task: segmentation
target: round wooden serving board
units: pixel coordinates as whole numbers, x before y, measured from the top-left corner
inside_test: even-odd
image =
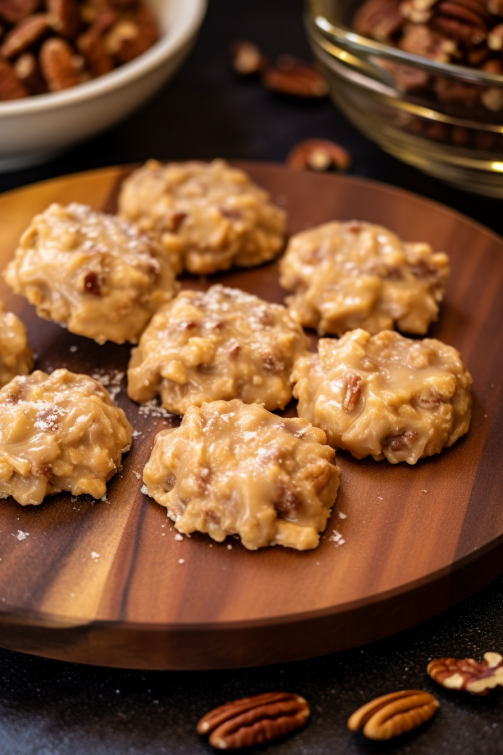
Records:
[[[429,333],[458,348],[473,375],[474,410],[470,432],[452,448],[413,467],[369,460],[357,461],[344,452],[337,453],[342,475],[337,503],[318,550],[302,553],[278,547],[248,553],[235,538],[220,545],[198,534],[179,542],[163,508],[141,493],[141,475],[157,431],[177,420],[144,414],[127,398],[125,378],[116,400],[139,433],[121,471],[108,483],[108,502],[61,494],[36,507],[22,507],[10,499],[0,502],[0,646],[70,661],[114,666],[166,669],[204,669],[266,664],[314,656],[362,644],[409,627],[453,605],[503,572],[503,510],[501,499],[503,476],[503,241],[480,226],[443,207],[395,189],[360,179],[300,172],[265,164],[241,165],[288,210],[290,234],[330,219],[364,219],[390,227],[408,241],[427,241],[450,254],[452,271],[439,321]],[[119,184],[129,169],[110,168],[42,183],[0,197],[0,268],[12,257],[19,236],[35,214],[54,202],[82,202],[114,212]],[[1,280],[0,298],[25,321],[40,370],[60,368],[112,377],[127,369],[129,346],[98,345],[37,317],[25,300],[12,294]],[[184,281],[184,286],[202,288],[218,280],[273,301],[283,301],[276,263],[255,269]]]

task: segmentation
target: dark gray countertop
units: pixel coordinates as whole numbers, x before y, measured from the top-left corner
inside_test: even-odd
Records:
[[[400,753],[414,755],[463,755],[503,753],[503,697],[499,689],[484,699],[444,690],[428,679],[425,670],[429,658],[446,655],[479,657],[485,652],[503,650],[503,578],[448,612],[409,631],[370,646],[311,661],[261,669],[200,673],[144,672],[84,667],[24,656],[0,650],[0,753],[7,755],[111,755],[200,753],[212,751],[194,732],[198,718],[213,706],[234,698],[275,689],[294,691],[306,696],[314,713],[307,728],[295,736],[268,748],[268,752],[325,755],[357,753]],[[286,51],[305,57],[309,54],[301,20],[301,5],[297,0],[210,0],[210,9],[195,50],[179,76],[148,105],[117,128],[78,147],[48,165],[0,176],[0,191],[58,175],[113,164],[140,161],[152,156],[164,159],[223,157],[283,161],[290,147],[299,140],[315,136],[331,138],[350,149],[354,159],[353,173],[393,183],[450,205],[500,232],[502,228],[501,201],[467,195],[431,179],[387,156],[357,132],[329,102],[306,104],[277,97],[262,89],[258,82],[240,82],[230,72],[226,51],[230,41],[241,36],[257,41],[271,57]],[[438,716],[423,729],[387,744],[374,744],[348,732],[344,723],[356,707],[380,694],[406,688],[421,688],[434,692],[442,705]]]

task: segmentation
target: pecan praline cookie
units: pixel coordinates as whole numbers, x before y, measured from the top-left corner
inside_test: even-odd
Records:
[[[27,375],[33,368],[33,356],[27,338],[25,326],[15,314],[6,311],[2,302],[0,300],[0,389],[17,375]]]
[[[317,329],[320,335],[329,333],[341,336],[349,330],[361,328],[373,334],[382,330],[395,328],[406,333],[425,334],[431,322],[437,319],[449,271],[448,256],[442,252],[435,253],[428,243],[403,243],[396,234],[381,226],[358,221],[326,223],[293,236],[280,263],[280,283],[284,289],[295,292],[286,299],[292,317],[303,325]]]
[[[145,165],[131,174],[123,183],[119,199],[119,208],[122,215],[159,236],[168,255],[178,270],[185,269],[194,274],[207,274],[233,267],[253,267],[277,257],[283,247],[286,227],[286,213],[272,203],[268,192],[255,184],[245,172],[229,165],[223,159],[205,163],[196,161],[163,164],[151,159]]]
[[[238,400],[229,402],[219,401],[190,407],[178,429],[161,431],[157,434],[151,456],[144,470],[143,478],[149,495],[166,508],[177,529],[188,534],[197,531],[209,534],[215,541],[223,541],[227,535],[239,535],[244,546],[251,550],[277,544],[301,550],[316,548],[319,543],[319,533],[324,530],[338,491],[340,470],[335,464],[335,452],[326,443],[326,434],[301,419],[284,419],[255,404],[247,405]]]
[[[80,204],[73,203],[65,207],[54,203],[45,212],[36,216],[21,238],[13,260],[6,268],[5,279],[15,292],[26,296],[29,302],[35,305],[38,315],[61,324],[73,333],[91,338],[101,344],[108,340],[117,343],[136,342],[155,311],[170,299],[178,289],[173,269],[158,241],[131,223]]]
[[[292,373],[294,361],[307,350],[307,339],[300,325],[293,321],[284,306],[269,303],[237,289],[214,285],[205,293],[197,291],[183,291],[155,315],[132,353],[128,371],[128,395],[136,402],[147,402],[160,393],[163,406],[171,412],[182,414],[192,405],[200,405],[204,402],[239,398],[246,403],[260,403],[270,410],[285,407],[292,397]]]
[[[392,331],[385,331],[373,336],[362,330],[354,330],[339,339],[319,339],[318,354],[310,354],[298,360],[294,370],[294,395],[298,400],[298,414],[324,430],[331,445],[347,450],[359,460],[369,455],[378,460],[386,458],[392,463],[405,462],[413,465],[420,459],[440,452],[443,448],[452,446],[469,428],[471,413],[471,377],[456,349],[435,339],[412,340]]]
[[[112,402],[107,390],[96,381],[86,375],[75,374],[65,369],[58,369],[49,375],[39,370],[26,377],[16,377],[0,390],[0,498],[11,496],[21,505],[40,504],[45,496],[68,490],[74,495],[87,494],[100,499],[106,492],[106,483],[117,471],[121,463],[122,454],[129,450],[132,439],[132,428],[123,411]]]

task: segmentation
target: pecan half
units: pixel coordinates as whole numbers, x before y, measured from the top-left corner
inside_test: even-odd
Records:
[[[39,0],[0,0],[0,17],[13,24],[17,23],[28,16],[35,11],[39,4]]]
[[[351,157],[349,152],[341,146],[331,141],[322,139],[308,139],[294,146],[288,155],[286,163],[292,168],[298,170],[302,170],[309,169],[320,172],[326,171],[331,169],[348,170],[351,164]]]
[[[171,232],[176,233],[179,229],[182,224],[187,217],[187,213],[179,211],[172,214],[170,219],[171,223]]]
[[[418,91],[424,89],[429,82],[430,77],[427,72],[415,67],[401,64],[379,58],[378,60],[379,66],[387,71],[391,75],[394,80],[398,90],[405,93]]]
[[[148,8],[141,6],[132,15],[130,19],[125,17],[119,20],[106,35],[105,42],[107,52],[114,57],[121,63],[129,62],[147,50],[158,40],[159,36],[155,19]]]
[[[398,46],[405,51],[415,54],[427,57],[438,62],[450,62],[453,57],[457,54],[457,45],[455,41],[435,32],[424,24],[406,24],[403,31],[403,35]]]
[[[95,296],[100,296],[102,292],[102,287],[103,283],[100,275],[95,271],[90,270],[84,275],[82,283],[84,292],[89,293]]]
[[[19,99],[27,97],[29,93],[27,89],[24,85],[18,78],[14,69],[7,61],[0,59],[0,101],[7,101]]]
[[[80,7],[76,0],[46,0],[48,13],[49,22],[53,29],[59,34],[67,38],[72,39],[76,36],[79,30],[81,23]]]
[[[292,484],[280,478],[276,481],[274,493],[274,502],[276,510],[281,514],[285,516],[291,515],[299,510],[302,504],[302,500]]]
[[[449,689],[463,690],[482,696],[488,694],[491,689],[499,685],[503,687],[503,656],[497,653],[489,652],[484,654],[483,661],[479,663],[473,659],[438,658],[430,662],[427,667],[427,672],[434,681]]]
[[[50,91],[59,91],[74,86],[80,82],[80,76],[82,68],[82,64],[80,59],[74,54],[72,49],[64,39],[54,38],[49,38],[42,46],[40,53],[40,63],[43,74]]]
[[[306,722],[310,715],[309,705],[305,699],[297,695],[289,693],[267,693],[262,695],[241,699],[216,708],[204,716],[197,725],[198,734],[210,734],[209,743],[217,749],[240,749],[246,747],[259,745],[287,735],[301,728]]]
[[[382,42],[390,42],[399,32],[404,22],[404,18],[400,12],[399,7],[399,2],[396,0],[367,0],[359,9],[355,15],[353,22],[353,27],[358,34],[366,37],[370,37]]]
[[[363,733],[367,738],[375,740],[386,740],[410,731],[429,720],[435,713],[439,707],[438,701],[429,693],[418,690],[409,690],[389,694],[375,699],[358,709],[348,720],[348,728],[354,732],[363,728]]]
[[[360,399],[361,393],[361,387],[362,377],[356,374],[348,374],[345,378],[346,385],[344,399],[342,405],[343,409],[348,412],[352,412],[356,407]]]
[[[275,66],[271,66],[267,68],[263,77],[263,84],[269,89],[282,94],[305,98],[319,98],[328,95],[328,87],[327,83],[315,66],[305,61],[297,59],[290,55],[283,55],[278,58]]]
[[[89,29],[78,37],[77,42],[77,46],[85,61],[87,69],[92,78],[97,77],[109,72],[113,69],[113,60],[111,56],[107,51],[104,39],[105,32],[115,24],[117,20],[117,12],[110,8],[103,8],[98,14]]]
[[[410,448],[412,442],[416,436],[415,432],[408,430],[398,435],[387,438],[384,443],[384,446],[388,448],[394,452],[398,452],[403,451]]]
[[[244,40],[237,40],[231,45],[230,50],[231,62],[233,70],[240,76],[253,76],[261,73],[265,66],[266,60],[257,45],[252,42]]]
[[[37,60],[33,54],[26,52],[21,55],[16,61],[14,66],[17,77],[27,88],[32,95],[46,93],[47,87],[40,70]]]
[[[487,15],[484,6],[469,7],[465,0],[442,0],[435,7],[435,12],[430,22],[432,28],[450,38],[468,45],[476,45],[480,43],[486,38],[488,30]]]
[[[35,14],[23,20],[10,31],[6,36],[0,48],[0,55],[6,58],[13,58],[43,37],[50,28],[45,14]]]
[[[438,77],[435,82],[435,88],[436,94],[440,102],[445,103],[459,104],[468,107],[473,107],[478,101],[480,91],[478,86],[456,80]]]

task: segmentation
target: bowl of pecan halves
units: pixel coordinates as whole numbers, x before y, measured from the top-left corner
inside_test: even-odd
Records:
[[[206,9],[206,0],[0,0],[0,172],[48,160],[52,155],[114,124],[145,102],[174,74],[192,47]]]
[[[334,101],[358,128],[388,152],[430,174],[470,191],[495,196],[503,196],[503,0],[306,0],[306,25],[312,47],[327,77]]]

